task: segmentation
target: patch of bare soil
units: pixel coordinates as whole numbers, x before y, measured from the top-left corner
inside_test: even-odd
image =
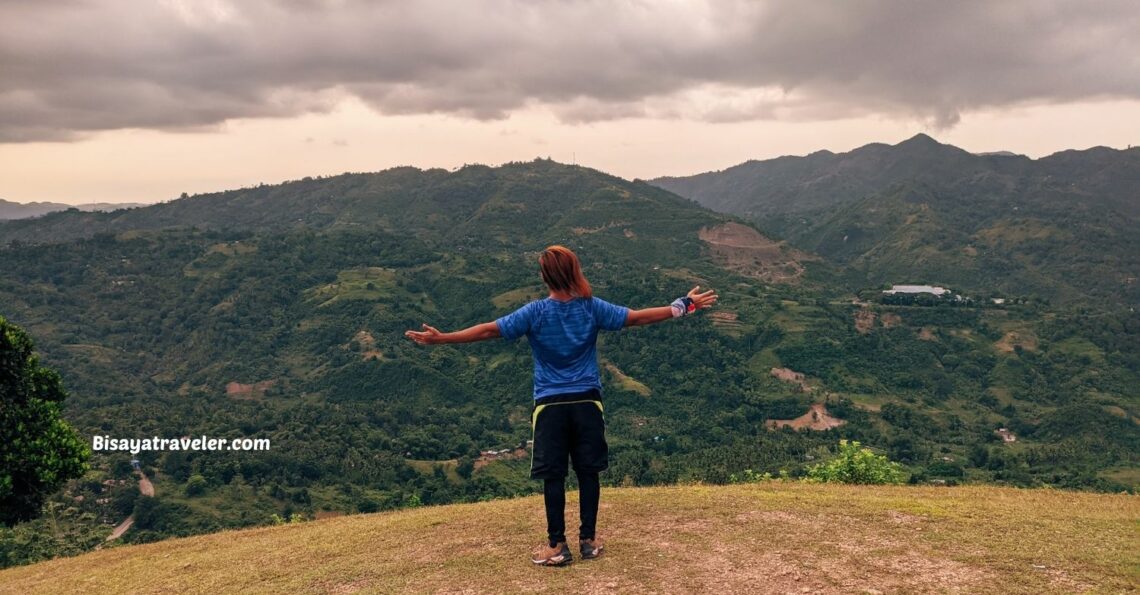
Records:
[[[813,389],[806,381],[804,374],[793,370],[789,368],[772,368],[769,373],[774,377],[782,381],[791,383],[798,384],[802,392],[809,392]]]
[[[376,342],[374,337],[368,330],[361,330],[354,336],[354,340],[360,345],[362,358],[365,362],[371,359],[379,360],[383,358],[383,354],[375,348]]]
[[[152,497],[156,494],[152,483],[146,475],[140,471],[138,473],[140,477],[139,482],[139,488],[140,492],[143,496]]]
[[[937,338],[934,333],[932,327],[922,327],[918,334],[918,339],[926,341],[937,341]]]
[[[1009,331],[1004,334],[1002,338],[995,342],[994,347],[1000,351],[1008,353],[1013,352],[1019,345],[1023,350],[1036,351],[1038,346],[1037,337],[1031,332]]]
[[[881,323],[884,328],[889,328],[903,324],[902,323],[902,318],[898,314],[891,312],[886,312],[881,315],[880,319]]]
[[[227,396],[240,399],[255,399],[263,397],[266,391],[276,384],[277,380],[266,380],[251,384],[244,384],[236,382],[231,382],[227,384],[225,388]]]
[[[737,322],[739,316],[734,312],[719,310],[707,315],[714,321],[727,322]]]
[[[905,533],[910,527],[890,531],[888,536],[880,535],[880,529],[871,530],[866,519],[838,515],[793,513],[781,511],[754,511],[719,520],[713,527],[686,526],[685,520],[667,514],[649,521],[646,529],[661,527],[661,545],[684,563],[663,568],[660,584],[669,585],[671,592],[718,593],[740,592],[833,594],[850,593],[973,592],[994,577],[985,569],[940,556],[935,552],[913,548]],[[585,592],[654,592],[622,577],[605,585],[595,585]],[[707,539],[706,535],[745,534],[753,531],[767,536],[778,535],[785,547],[756,547],[769,541],[758,539]],[[816,544],[810,551],[797,546],[802,540]],[[740,590],[743,585],[751,586],[747,591]],[[615,538],[625,537],[615,530]]]
[[[738,314],[734,312],[721,310],[717,310],[707,315],[713,325],[727,332],[742,331],[743,324],[738,319]]]
[[[704,227],[699,231],[699,238],[706,242],[714,260],[726,269],[770,283],[795,283],[804,272],[802,262],[817,259],[784,243],[771,240],[750,227],[734,222],[730,222],[712,228]]]
[[[854,312],[854,322],[856,330],[861,334],[867,334],[872,330],[876,316],[874,312],[868,308],[860,308]]]
[[[815,403],[810,408],[808,412],[801,416],[790,420],[767,420],[766,425],[770,428],[790,427],[797,430],[808,429],[819,431],[831,429],[846,424],[844,420],[831,416],[828,412],[825,405],[821,403]]]

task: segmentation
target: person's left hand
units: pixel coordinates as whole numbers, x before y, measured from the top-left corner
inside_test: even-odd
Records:
[[[709,290],[702,293],[697,293],[701,286],[697,286],[688,292],[687,297],[692,299],[696,310],[698,310],[710,307],[716,303],[718,297],[714,290]]]
[[[415,331],[409,330],[405,332],[405,336],[422,345],[431,345],[441,343],[440,338],[442,334],[439,330],[424,323],[422,324],[424,331]]]

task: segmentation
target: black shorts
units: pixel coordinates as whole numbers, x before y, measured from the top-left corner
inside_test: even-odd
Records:
[[[568,457],[572,462],[575,473],[597,473],[608,468],[608,448],[605,438],[605,424],[600,392],[596,390],[550,396],[536,401],[532,416],[533,442],[531,478],[536,479],[566,478],[568,472]]]

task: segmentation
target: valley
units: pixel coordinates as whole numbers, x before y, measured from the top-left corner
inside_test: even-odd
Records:
[[[864,182],[852,186],[875,194],[822,204],[829,193],[802,192],[805,202],[712,210],[655,185],[540,159],[497,167],[469,166],[453,172],[399,168],[193,196],[151,207],[106,213],[63,212],[0,224],[0,314],[30,333],[46,364],[60,371],[70,394],[64,414],[81,435],[216,435],[272,438],[272,452],[140,454],[157,496],[140,499],[129,463],[121,453],[96,453],[89,474],[53,497],[53,516],[0,531],[0,558],[5,566],[91,550],[128,514],[137,520],[117,541],[137,543],[272,523],[274,518],[313,518],[527,495],[538,488],[527,476],[530,402],[531,361],[526,341],[421,348],[401,335],[425,322],[447,330],[494,319],[543,294],[534,257],[548,244],[563,243],[578,252],[598,296],[635,307],[663,305],[697,285],[716,288],[722,297],[715,310],[669,323],[603,335],[600,343],[612,461],[605,485],[723,484],[746,469],[799,478],[810,463],[830,455],[841,438],[858,440],[904,464],[913,484],[989,483],[1112,491],[1135,490],[1140,448],[1140,319],[1132,309],[1136,251],[1133,220],[1102,221],[1100,208],[1124,208],[1117,198],[1084,207],[1066,202],[1067,220],[1053,216],[1073,194],[1043,194],[1019,204],[1037,215],[991,215],[968,184],[960,206],[946,207],[947,187],[914,185],[879,192]],[[922,298],[896,303],[882,292],[895,284],[944,286],[976,299],[969,304]],[[1001,427],[1018,437],[1009,444],[994,432]],[[801,195],[794,184],[778,196]]]

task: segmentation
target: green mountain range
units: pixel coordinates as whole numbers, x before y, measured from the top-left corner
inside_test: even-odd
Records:
[[[1140,297],[1140,147],[1122,151],[1099,147],[1083,151],[1066,151],[1035,160],[1011,154],[974,155],[921,134],[896,145],[872,144],[841,154],[822,151],[805,156],[746,162],[725,170],[687,177],[655,179],[653,183],[716,210],[747,217],[767,233],[854,269],[872,284],[905,281],[944,283],[973,296],[1029,296],[1065,303],[1136,305]]]
[[[36,217],[52,212],[68,210],[73,208],[82,211],[110,211],[145,206],[141,203],[89,203],[77,205],[71,205],[62,203],[44,202],[20,203],[0,199],[0,220],[6,220]]]
[[[272,522],[273,515],[314,517],[529,494],[538,487],[527,478],[531,363],[525,341],[422,348],[401,335],[425,322],[446,330],[493,319],[543,294],[535,257],[544,246],[560,242],[576,250],[599,297],[635,307],[664,305],[697,284],[720,291],[718,308],[702,315],[604,336],[600,345],[612,466],[602,479],[612,486],[690,482],[729,483],[761,472],[801,476],[806,466],[830,456],[840,438],[854,438],[905,464],[913,483],[989,482],[1132,491],[1140,480],[1140,317],[1114,300],[1110,285],[1087,288],[1106,297],[1097,308],[1068,297],[1080,275],[1007,257],[1020,268],[975,277],[955,268],[959,223],[938,206],[955,196],[927,181],[909,181],[873,196],[887,213],[868,215],[862,195],[829,208],[833,229],[867,229],[859,253],[831,247],[831,227],[793,222],[783,211],[754,227],[749,215],[721,214],[649,183],[628,181],[586,168],[538,160],[495,167],[469,166],[453,172],[410,168],[319,178],[196,196],[142,208],[106,213],[63,212],[0,224],[0,313],[33,336],[46,364],[59,370],[71,394],[65,414],[82,436],[269,438],[269,452],[142,452],[138,458],[156,496],[140,498],[127,453],[96,453],[91,473],[51,499],[43,519],[0,531],[0,564],[13,565],[94,548],[129,514],[135,523],[118,541],[139,542]],[[886,281],[945,283],[979,296],[994,292],[1007,302],[884,301],[875,271]],[[918,261],[872,238],[895,238],[907,224],[945,235],[907,250],[929,254],[927,273],[887,278],[884,261],[903,270]],[[1123,252],[1066,235],[1073,261]],[[1131,239],[1123,210],[1103,226]],[[1126,271],[1130,261],[1102,261],[1106,271]],[[1017,293],[1000,284],[1030,278]],[[1099,184],[1120,183],[1111,172]]]

